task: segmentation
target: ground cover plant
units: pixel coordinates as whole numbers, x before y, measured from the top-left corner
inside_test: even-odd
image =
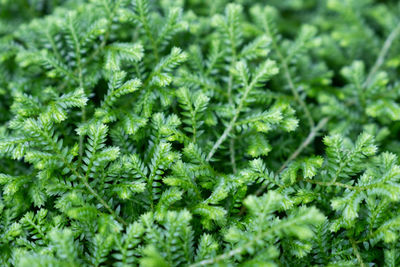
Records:
[[[400,71],[400,6],[397,1],[359,0],[239,0],[235,1],[219,0],[0,0],[0,266],[356,266],[400,266],[400,168],[398,156],[400,152]]]

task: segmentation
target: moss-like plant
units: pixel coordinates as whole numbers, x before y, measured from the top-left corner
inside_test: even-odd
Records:
[[[400,71],[400,7],[397,1],[349,0],[259,0],[132,0],[0,0],[0,266],[335,266],[400,266],[400,168],[398,156],[400,152]]]

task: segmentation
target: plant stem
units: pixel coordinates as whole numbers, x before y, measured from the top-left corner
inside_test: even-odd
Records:
[[[235,152],[235,141],[232,137],[230,140],[229,148],[230,154],[230,160],[232,167],[233,173],[236,173],[236,169]],[[228,88],[228,100],[230,105],[233,105],[232,94],[232,88],[233,80],[232,73],[230,73]],[[234,61],[232,62],[236,62],[236,53],[234,53]],[[233,63],[230,65],[233,66]]]
[[[232,137],[230,140],[229,148],[230,152],[230,160],[232,167],[233,173],[236,174],[237,170],[235,158],[235,141]]]
[[[358,262],[360,263],[360,267],[366,267],[365,263],[363,261],[360,253],[357,247],[357,245],[355,241],[355,240],[350,237],[349,239],[352,246],[353,250],[354,253],[357,258]]]
[[[311,131],[307,137],[301,144],[291,155],[285,162],[281,167],[278,172],[282,172],[292,160],[296,159],[301,152],[313,141],[315,137],[319,132],[326,124],[329,120],[329,118],[324,118],[318,123],[316,127],[313,127]]]
[[[215,153],[219,147],[225,140],[228,136],[236,122],[243,107],[245,101],[247,97],[253,86],[253,84],[249,84],[251,85],[247,85],[244,93],[241,99],[240,100],[239,104],[235,110],[235,113],[233,117],[227,127],[223,133],[214,145],[208,155],[205,161],[209,161]]]
[[[76,170],[67,160],[62,154],[62,153],[58,148],[57,144],[56,143],[51,136],[49,136],[47,132],[43,131],[42,134],[47,140],[51,145],[54,151],[58,154],[60,158],[72,173],[83,182],[85,186],[92,195],[104,206],[107,211],[121,223],[125,226],[128,226],[127,222],[114,212],[114,211],[105,201],[90,185],[85,178],[76,171]]]
[[[369,87],[373,77],[374,77],[376,73],[384,62],[384,60],[394,40],[396,39],[400,32],[400,22],[396,27],[389,35],[385,41],[383,46],[376,61],[368,75],[364,84],[362,86],[366,88]]]
[[[319,132],[326,124],[329,120],[329,118],[324,118],[314,127],[312,129],[309,134],[306,138],[300,145],[290,156],[280,168],[278,171],[278,174],[282,172],[287,166],[290,162],[297,158],[300,154],[314,139]],[[266,185],[264,185],[258,189],[255,193],[257,196],[264,192],[265,188],[266,190]]]
[[[307,106],[303,100],[301,98],[295,86],[292,78],[290,73],[288,64],[285,58],[281,52],[277,43],[272,33],[268,24],[266,24],[266,29],[268,33],[269,37],[270,35],[272,40],[272,45],[276,53],[283,68],[285,79],[286,79],[290,89],[292,93],[296,100],[302,108],[308,121],[310,128],[314,128],[315,124],[315,123]]]
[[[365,190],[368,188],[366,187],[358,187],[345,184],[338,182],[328,182],[318,181],[310,179],[302,179],[302,180],[312,184],[316,184],[318,185],[327,187],[332,186],[336,186],[353,190]]]

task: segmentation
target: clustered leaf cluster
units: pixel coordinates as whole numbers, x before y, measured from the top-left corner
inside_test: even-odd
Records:
[[[400,6],[397,1],[359,0],[159,0],[0,0],[0,266],[249,266],[400,266],[400,168],[398,156],[400,152]]]

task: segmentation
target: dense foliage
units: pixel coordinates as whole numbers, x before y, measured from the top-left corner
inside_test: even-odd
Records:
[[[397,1],[359,0],[159,0],[0,0],[0,266],[314,266],[400,266],[400,168],[398,156],[400,152],[400,37],[400,6]]]

